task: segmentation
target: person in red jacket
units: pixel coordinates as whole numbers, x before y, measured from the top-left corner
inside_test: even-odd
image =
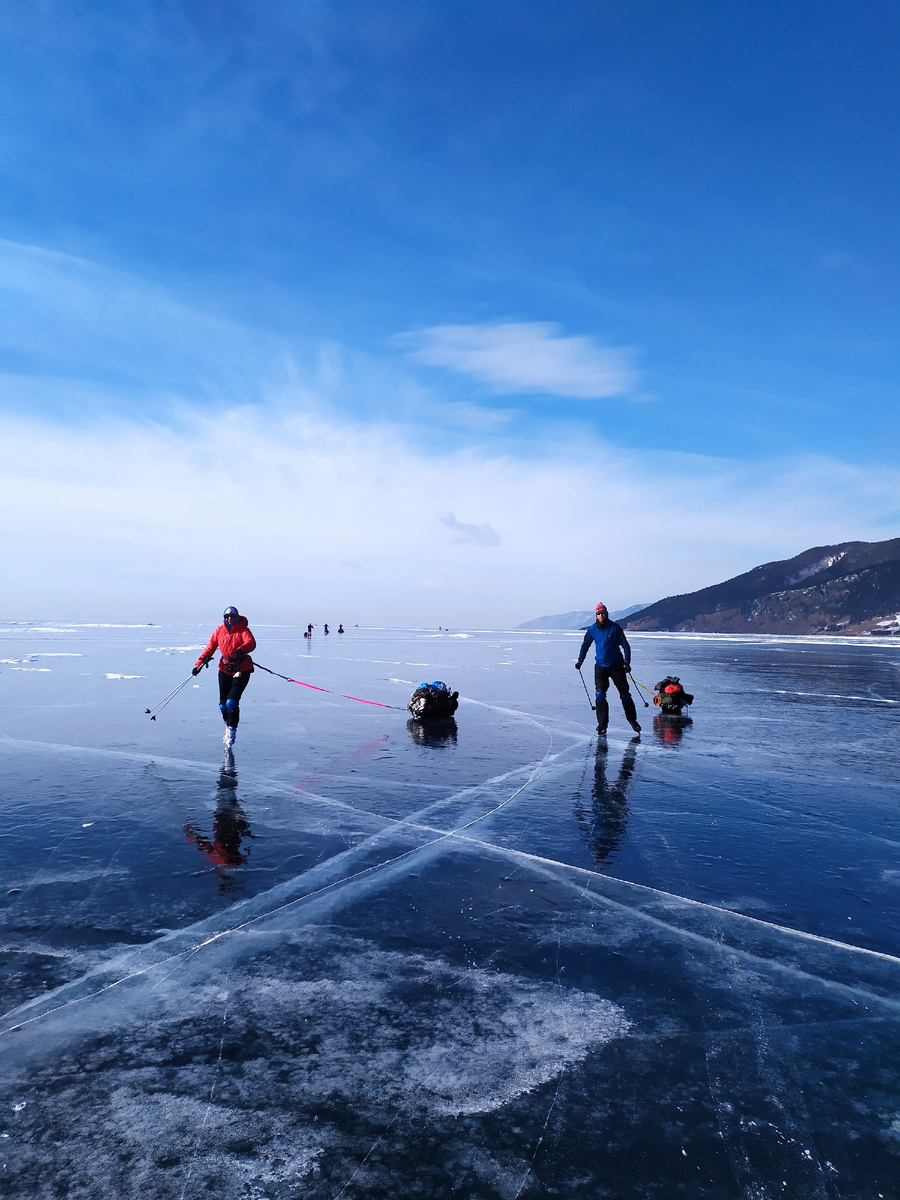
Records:
[[[223,623],[215,630],[192,670],[194,676],[211,661],[217,648],[221,654],[219,665],[219,707],[226,725],[223,741],[228,746],[233,746],[240,717],[239,702],[254,669],[250,654],[256,647],[256,641],[249,629],[246,617],[240,615],[235,607],[229,606],[223,614]]]

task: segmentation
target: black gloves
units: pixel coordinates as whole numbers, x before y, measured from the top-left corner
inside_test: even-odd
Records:
[[[577,661],[575,664],[575,669],[580,671],[582,665],[582,661]]]
[[[199,674],[202,668],[201,666],[195,666],[192,670],[191,674],[195,677]]]

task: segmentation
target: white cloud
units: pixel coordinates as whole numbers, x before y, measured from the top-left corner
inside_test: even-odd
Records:
[[[340,620],[371,624],[508,626],[538,615],[591,606],[600,595],[613,607],[697,588],[810,546],[855,538],[880,539],[897,533],[895,509],[900,471],[817,459],[786,460],[754,465],[698,456],[629,452],[583,437],[575,461],[567,443],[521,457],[478,450],[427,452],[394,426],[259,406],[218,412],[186,411],[178,428],[124,419],[74,427],[46,419],[5,419],[5,471],[0,486],[0,532],[4,546],[5,617],[156,620],[219,613],[223,602],[237,603],[257,620]],[[483,545],[498,529],[503,535],[486,556]],[[446,514],[478,514],[469,525]],[[441,520],[459,539],[437,534]],[[895,525],[878,524],[893,513]]]
[[[636,387],[637,379],[630,361],[630,352],[624,349],[605,347],[592,338],[581,336],[562,336],[556,324],[545,322],[442,325],[398,335],[397,344],[408,348],[413,359],[427,365],[444,367],[480,380],[496,393],[540,393],[580,399],[598,399],[627,394]]]
[[[699,456],[624,451],[578,430],[577,438],[519,445],[509,437],[496,452],[483,435],[518,415],[459,402],[447,404],[385,365],[336,347],[313,347],[279,371],[271,365],[286,355],[284,340],[205,315],[141,280],[63,255],[0,242],[0,259],[11,294],[4,338],[22,374],[0,380],[7,403],[41,415],[4,417],[4,470],[0,485],[0,535],[3,539],[5,616],[105,620],[201,617],[232,601],[263,620],[493,626],[514,624],[538,615],[592,606],[599,594],[615,608],[720,581],[761,562],[792,555],[811,545],[896,534],[900,471],[809,458],[754,464]],[[487,379],[496,389],[554,387],[558,394],[608,395],[631,386],[627,357],[584,338],[564,338],[550,325],[444,326],[405,338],[407,346]],[[470,433],[466,449],[431,449],[451,421]],[[133,409],[135,388],[166,403],[141,403],[141,418],[109,415]]]
[[[460,523],[456,518],[453,512],[440,516],[440,522],[456,534],[453,540],[456,544],[469,544],[487,547],[500,545],[501,541],[499,534],[488,524],[481,525]]]

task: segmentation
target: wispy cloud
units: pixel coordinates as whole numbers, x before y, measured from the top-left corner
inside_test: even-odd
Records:
[[[398,335],[396,343],[407,349],[414,360],[427,365],[443,367],[479,380],[496,393],[539,393],[581,399],[598,399],[627,394],[636,387],[637,379],[631,363],[631,351],[604,346],[595,339],[584,336],[563,336],[556,324],[548,322],[519,322],[515,323],[459,324],[442,325]]]
[[[457,544],[470,544],[486,547],[500,545],[501,539],[498,533],[488,524],[481,525],[460,523],[452,512],[439,516],[440,521],[457,535],[452,540]]]
[[[166,393],[215,398],[228,391],[232,399],[258,393],[260,380],[288,353],[284,340],[207,313],[185,303],[165,289],[142,278],[85,259],[0,239],[0,295],[7,314],[0,330],[0,358],[16,367],[16,375],[6,380],[4,390],[27,390],[29,379],[52,377],[77,391],[79,380],[106,384],[108,394],[159,395]]]

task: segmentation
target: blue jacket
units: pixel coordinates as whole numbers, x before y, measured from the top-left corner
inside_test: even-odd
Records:
[[[596,665],[606,667],[625,665],[626,670],[630,670],[631,650],[621,626],[608,619],[601,628],[596,621],[587,629],[579,655],[578,666],[583,662],[593,640],[596,648]]]

